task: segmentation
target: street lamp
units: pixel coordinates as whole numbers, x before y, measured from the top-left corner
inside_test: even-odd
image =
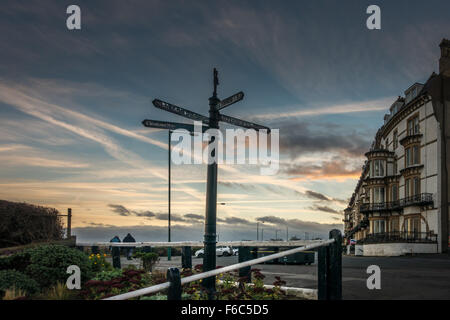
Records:
[[[274,230],[276,231],[276,235],[275,240],[278,240],[278,235],[277,237],[278,231],[282,231],[280,230],[276,229],[278,230]]]
[[[259,220],[257,223],[257,239],[256,239],[258,242],[259,238]],[[261,221],[261,223],[264,223],[264,221]]]
[[[168,130],[168,242],[171,242],[171,135],[173,131],[172,130]],[[171,259],[171,247],[168,247],[168,261],[172,260]]]

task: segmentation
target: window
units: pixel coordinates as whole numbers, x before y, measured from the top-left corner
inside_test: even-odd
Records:
[[[399,185],[395,184],[391,186],[391,201],[397,201],[398,199],[398,186]]]
[[[393,165],[393,174],[396,175],[398,170],[397,161],[398,160],[394,160]]]
[[[383,187],[377,187],[373,189],[374,194],[374,198],[373,203],[381,203],[385,202],[385,196],[384,198],[385,188]]]
[[[385,166],[385,161],[383,160],[373,160],[372,163],[372,177],[382,177],[384,176]]]
[[[420,134],[419,122],[419,118],[417,114],[416,116],[408,120],[407,125],[407,129],[408,135]]]
[[[405,167],[420,163],[420,150],[418,145],[414,145],[405,149]]]
[[[406,179],[405,182],[405,197],[409,197],[410,196],[411,184],[411,179]]]
[[[385,220],[374,220],[373,223],[373,233],[384,233],[385,231]]]
[[[413,183],[412,195],[419,195],[420,193],[420,178],[418,177],[416,177],[412,179]]]
[[[396,149],[398,145],[398,132],[396,129],[393,133],[393,150],[397,150]]]
[[[413,164],[418,164],[420,163],[419,158],[419,146],[416,145],[412,147],[413,153]]]
[[[421,222],[419,217],[413,217],[405,220],[404,227],[404,231],[408,233],[408,237],[413,236],[418,236],[417,233],[419,233],[421,228],[420,227]]]
[[[390,230],[388,231],[393,232],[399,231],[399,218],[397,217],[393,217],[395,218],[391,218],[389,228]]]

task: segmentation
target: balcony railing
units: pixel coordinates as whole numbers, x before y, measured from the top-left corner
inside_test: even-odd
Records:
[[[358,240],[358,244],[386,243],[398,242],[419,243],[437,243],[437,235],[432,232],[417,232],[413,231],[409,232],[403,231],[392,231],[390,232],[376,233],[372,234],[368,234],[364,239]]]
[[[396,201],[375,203],[365,203],[360,205],[360,212],[365,213],[377,211],[382,211],[399,210],[405,207],[415,205],[426,205],[433,204],[432,193],[422,193],[404,198]]]

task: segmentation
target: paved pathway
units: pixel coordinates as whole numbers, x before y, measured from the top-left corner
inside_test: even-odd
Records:
[[[450,255],[426,255],[402,257],[365,257],[343,256],[343,299],[450,299]],[[317,265],[280,265],[263,264],[255,266],[267,277],[263,280],[267,284],[272,284],[277,275],[287,282],[287,286],[307,288],[317,288]],[[378,265],[381,269],[381,290],[368,290],[366,285],[367,275],[366,270],[369,265]],[[162,257],[156,267],[163,272],[169,267],[181,267],[181,257],[174,256],[171,261],[167,261],[167,257]],[[230,257],[217,257],[217,265],[224,266],[237,263],[237,256]],[[202,259],[193,259],[193,266],[202,263]],[[122,265],[131,264],[127,259],[122,257]],[[132,260],[132,264],[138,265],[140,261]]]

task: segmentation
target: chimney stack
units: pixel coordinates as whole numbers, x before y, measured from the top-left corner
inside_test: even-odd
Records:
[[[443,39],[439,46],[440,46],[441,50],[441,56],[439,60],[439,73],[445,76],[450,77],[450,40],[446,39]]]

